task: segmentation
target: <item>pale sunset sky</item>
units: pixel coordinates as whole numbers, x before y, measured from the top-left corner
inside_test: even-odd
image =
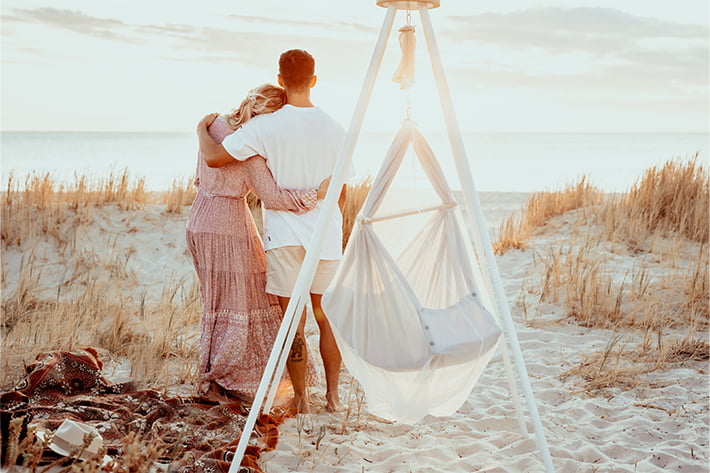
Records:
[[[373,0],[285,0],[182,2],[159,0],[4,0],[2,4],[2,130],[103,131],[192,131],[200,116],[213,111],[225,111],[239,103],[251,87],[276,80],[278,54],[286,49],[303,47],[316,57],[319,80],[312,99],[347,127],[386,11]],[[545,0],[441,0],[442,7],[430,11],[461,128],[465,131],[600,132],[708,132],[708,97],[709,16],[707,0]],[[423,129],[444,129],[418,14],[411,17],[417,28],[417,86],[407,95],[390,80],[400,58],[396,29],[405,23],[404,13],[398,13],[365,124],[364,131],[398,129],[409,94],[414,116]]]

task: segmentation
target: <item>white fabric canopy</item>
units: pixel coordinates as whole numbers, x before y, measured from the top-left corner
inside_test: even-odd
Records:
[[[428,415],[450,415],[463,404],[495,350],[501,331],[495,319],[483,305],[477,290],[482,280],[472,252],[461,225],[456,202],[433,152],[412,121],[406,121],[394,140],[358,218],[336,276],[323,297],[323,308],[331,323],[346,366],[363,387],[371,413],[390,420],[413,423]],[[378,211],[411,143],[424,171],[441,201],[441,205],[393,215],[380,215]],[[434,212],[431,217],[412,238],[401,255],[393,256],[373,228],[373,222],[426,211]]]

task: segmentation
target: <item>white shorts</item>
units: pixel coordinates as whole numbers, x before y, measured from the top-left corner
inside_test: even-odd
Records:
[[[290,297],[296,282],[302,264],[306,254],[305,249],[301,246],[288,246],[266,250],[266,273],[267,279],[266,292],[272,294],[283,297]],[[340,262],[339,260],[319,260],[315,275],[309,293],[318,294],[323,294],[334,276]]]

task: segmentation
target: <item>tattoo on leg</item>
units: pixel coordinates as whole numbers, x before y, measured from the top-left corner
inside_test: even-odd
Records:
[[[289,356],[290,362],[300,362],[304,361],[304,355],[305,343],[298,331],[295,335],[290,352]]]

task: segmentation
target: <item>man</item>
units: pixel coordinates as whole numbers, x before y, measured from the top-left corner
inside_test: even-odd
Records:
[[[314,59],[307,51],[295,49],[284,52],[279,59],[278,83],[286,90],[287,104],[275,113],[256,116],[218,145],[210,136],[204,126],[198,128],[200,148],[209,167],[219,167],[235,160],[244,160],[257,154],[265,157],[277,183],[283,188],[303,188],[316,187],[334,171],[345,134],[341,126],[311,102],[310,92],[317,82]],[[281,307],[285,311],[320,212],[321,202],[315,209],[304,214],[264,209],[264,243],[267,265],[267,292],[278,296]],[[339,406],[338,381],[341,364],[341,356],[328,321],[321,307],[321,298],[331,279],[342,256],[342,216],[337,210],[335,218],[329,223],[319,257],[319,262],[310,293],[315,318],[320,330],[320,353],[325,367],[327,409],[334,412]],[[287,367],[294,389],[294,403],[299,412],[309,412],[305,377],[308,352],[304,334],[305,316],[301,315],[299,325],[287,361]]]

